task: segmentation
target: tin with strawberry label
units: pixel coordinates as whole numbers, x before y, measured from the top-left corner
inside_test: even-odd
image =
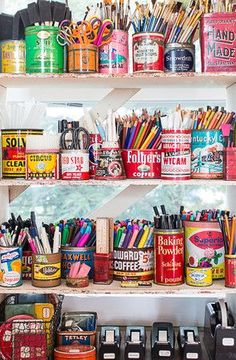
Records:
[[[89,155],[88,151],[84,150],[65,150],[61,152],[60,157],[60,178],[63,180],[87,180],[90,178],[89,169]]]
[[[22,285],[22,248],[20,247],[0,247],[0,286],[5,287],[16,287]]]

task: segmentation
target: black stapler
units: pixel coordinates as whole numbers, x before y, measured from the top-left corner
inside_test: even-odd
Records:
[[[152,360],[169,359],[174,359],[175,337],[173,326],[171,323],[162,322],[155,322],[152,327],[151,338],[151,348]]]
[[[118,326],[103,326],[101,327],[100,338],[100,345],[99,356],[99,360],[111,359],[116,360],[120,359],[120,345],[121,341],[120,330]]]
[[[235,322],[226,302],[222,298],[220,301],[208,303],[206,306],[205,315],[204,342],[205,346],[208,352],[209,358],[212,360],[223,360],[236,359],[236,331]]]
[[[180,327],[179,330],[178,337],[178,341],[180,349],[182,354],[182,358],[183,360],[192,359],[202,360],[202,351],[198,329],[197,327]]]
[[[146,339],[145,328],[141,326],[132,326],[126,328],[126,333],[125,338],[126,336],[125,353],[125,360],[133,359],[134,358],[142,360],[146,359],[145,358],[145,351]]]

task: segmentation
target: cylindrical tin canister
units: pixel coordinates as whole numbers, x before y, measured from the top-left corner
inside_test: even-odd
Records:
[[[128,43],[128,32],[120,30],[113,30],[112,39],[110,43],[100,47],[99,52],[99,72],[106,74],[123,74],[128,73],[129,56]]]
[[[16,287],[22,285],[22,248],[20,247],[6,247],[0,246],[0,286],[5,287]]]
[[[184,72],[194,72],[195,70],[195,47],[193,44],[183,43],[171,43],[165,45],[164,60],[165,72],[181,73]]]
[[[66,282],[66,283],[68,287],[77,288],[81,288],[88,287],[89,285],[89,278],[87,275],[86,277],[78,278],[73,278],[67,277]]]
[[[212,13],[201,15],[200,31],[201,53],[202,72],[236,72],[236,58],[235,54],[236,42],[236,15],[235,11],[230,13]]]
[[[113,280],[113,254],[111,253],[106,254],[100,253],[94,253],[94,270],[93,283],[98,284],[111,284]]]
[[[126,248],[118,248],[114,249],[113,256],[113,280],[127,280],[142,281],[153,280],[153,261],[154,255],[153,248],[149,248],[141,248],[143,249],[133,248],[128,249]]]
[[[59,32],[59,28],[52,26],[41,26],[35,26],[27,27],[25,31],[26,53],[26,73],[62,73],[64,66],[64,48],[57,41],[57,36]]]
[[[122,150],[121,153],[126,174],[127,178],[134,179],[140,179],[138,178],[147,179],[159,179],[161,176],[161,151],[153,149],[154,150],[135,150]]]
[[[94,178],[96,174],[96,170],[98,165],[99,154],[99,150],[100,150],[102,146],[102,142],[103,142],[100,134],[90,134],[90,138],[89,155],[89,166],[90,178]]]
[[[186,180],[190,179],[191,173],[191,130],[163,130],[162,137],[161,163],[161,178],[169,180]]]
[[[125,173],[124,167],[121,155],[120,149],[118,148],[114,148],[102,147],[99,151],[99,156],[98,165],[96,171],[95,179],[100,180],[122,180],[126,178]]]
[[[63,180],[87,180],[90,178],[89,169],[89,155],[88,151],[84,150],[63,150],[60,155],[60,178]]]
[[[20,74],[25,73],[26,67],[25,43],[23,40],[5,40],[7,41],[2,41],[0,44],[0,54],[1,54],[0,58],[1,69],[0,67],[0,72],[5,73]]]
[[[23,250],[22,263],[22,279],[25,280],[31,280],[32,276],[32,251],[26,251],[28,250],[24,251]]]
[[[68,345],[56,347],[54,350],[54,359],[57,360],[68,360],[72,359],[77,360],[96,360],[96,349],[94,346],[88,345],[82,345],[75,344],[71,345]]]
[[[225,252],[224,247],[224,243],[221,230],[218,222],[206,222],[184,221],[185,235],[185,262],[186,266],[203,267],[207,266],[212,265],[213,279],[219,279],[224,278],[224,271],[225,266],[224,261],[224,256]]]
[[[71,73],[94,73],[98,72],[99,68],[99,64],[98,47],[94,45],[89,45],[73,44],[68,46],[68,72]]]
[[[225,255],[225,286],[227,287],[236,288],[236,255]]]
[[[224,174],[225,180],[236,180],[236,165],[235,167],[236,161],[236,148],[232,148],[227,148],[225,149],[224,168]]]
[[[221,130],[192,130],[192,146],[191,169],[191,177],[195,179],[223,179],[224,161],[224,141],[223,136]]]
[[[89,274],[89,278],[91,279],[93,278],[94,270],[94,257],[95,247],[82,247],[84,248],[77,247],[68,247],[64,246],[66,247],[62,247],[61,251],[62,257],[62,279],[66,279],[67,275],[69,272],[72,264],[79,261],[88,265],[91,267]]]
[[[133,35],[133,73],[140,72],[164,72],[164,38],[163,34],[154,32],[144,33],[137,33]]]
[[[184,280],[184,229],[168,230],[155,229],[154,232],[154,282],[161,285],[178,285],[183,284]]]
[[[2,178],[25,178],[26,172],[25,162],[26,142],[26,135],[43,135],[43,130],[12,129],[6,130],[5,129],[1,131],[2,145]]]
[[[32,259],[32,285],[36,287],[53,287],[61,285],[61,253],[57,253],[55,254],[43,254],[37,255],[33,254]]]
[[[186,269],[186,283],[191,286],[200,287],[212,286],[212,266],[208,267],[191,267],[187,266]]]

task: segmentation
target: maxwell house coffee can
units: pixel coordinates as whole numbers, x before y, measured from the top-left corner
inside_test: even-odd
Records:
[[[184,44],[176,43],[173,43],[165,45],[164,60],[165,72],[171,72],[175,73],[184,72],[194,72],[195,70],[195,47],[193,44],[183,43]]]
[[[204,14],[201,18],[200,32],[201,48],[202,70],[204,72],[216,72],[227,71],[232,72],[236,71],[236,13],[215,13],[211,14]]]

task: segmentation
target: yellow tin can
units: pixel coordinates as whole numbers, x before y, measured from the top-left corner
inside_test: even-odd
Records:
[[[3,41],[0,43],[1,55],[1,59],[0,64],[1,62],[1,72],[4,73],[11,73],[18,74],[25,73],[26,69],[26,57],[25,42],[22,40],[6,40],[8,41]]]
[[[186,267],[186,283],[191,286],[202,287],[204,287],[212,285],[212,266],[210,267],[201,268],[199,267]]]

